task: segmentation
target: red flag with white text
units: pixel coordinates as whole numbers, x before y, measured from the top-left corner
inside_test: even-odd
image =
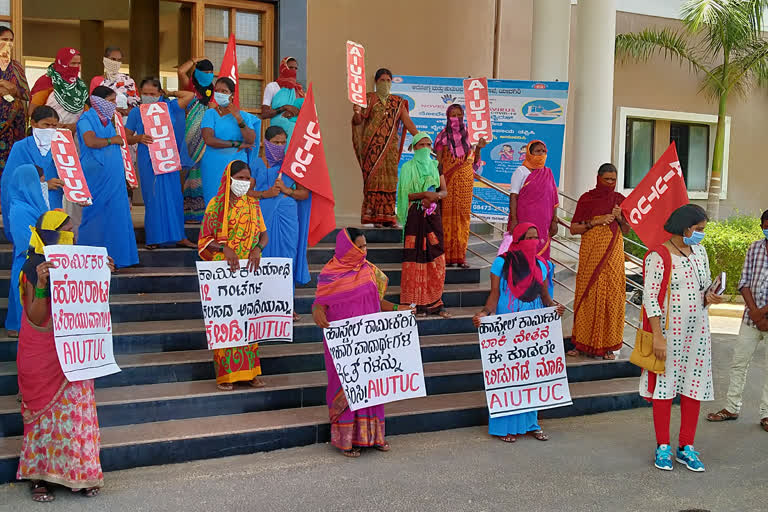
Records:
[[[233,99],[235,107],[240,108],[239,97],[239,89],[238,66],[236,51],[236,41],[235,34],[231,32],[224,56],[222,60],[222,65],[218,77],[229,77],[235,84],[235,90]]]
[[[309,225],[308,242],[310,246],[316,245],[322,238],[335,229],[334,197],[330,180],[314,98],[312,84],[310,83],[286,152],[281,171],[312,192],[312,199]]]
[[[671,213],[681,206],[689,203],[687,190],[674,141],[621,205],[622,212],[632,228],[645,245],[650,248],[654,248],[668,240],[671,236],[663,228]]]

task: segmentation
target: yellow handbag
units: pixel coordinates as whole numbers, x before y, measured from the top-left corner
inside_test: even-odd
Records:
[[[665,372],[665,362],[656,358],[653,349],[653,333],[641,328],[637,330],[634,347],[630,357],[631,363],[653,373],[662,374]],[[670,293],[668,285],[667,292],[667,301],[665,330],[669,328],[669,315]],[[641,309],[640,319],[642,323],[645,316],[644,305]]]

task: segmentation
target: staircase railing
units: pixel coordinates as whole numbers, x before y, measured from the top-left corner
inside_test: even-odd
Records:
[[[577,200],[564,193],[558,192],[562,199],[558,208],[558,234],[552,238],[553,248],[557,247],[557,251],[565,255],[573,256],[578,266],[579,252],[581,239],[570,235],[571,224],[568,219],[573,217],[573,209],[566,207],[566,202],[571,202],[575,206]],[[625,270],[625,275],[630,272],[642,276],[643,260],[624,250]],[[487,235],[482,235],[470,230],[470,235],[499,251],[501,240]],[[565,263],[561,258],[552,256],[550,260],[557,265],[559,270],[569,272],[568,276],[576,276],[578,268]],[[472,213],[473,219],[490,227],[492,234],[497,233],[503,235],[506,229],[485,219],[478,214]],[[476,180],[509,198],[510,192],[481,176],[475,176]],[[474,194],[473,198],[504,216],[508,215],[507,211]],[[642,292],[642,286],[629,277],[626,282],[630,289],[634,291],[633,295],[638,297]],[[575,290],[569,286],[555,274],[554,281],[559,287],[575,295]],[[627,237],[623,237],[624,244],[630,244],[644,251],[648,249],[645,246]],[[470,248],[468,252],[488,263],[493,263],[481,253]],[[640,308],[635,302],[625,297],[625,301],[639,316]],[[625,324],[636,330],[642,326],[632,322],[625,314]],[[574,312],[570,301],[564,306],[570,313]],[[624,340],[624,345],[634,348]]]

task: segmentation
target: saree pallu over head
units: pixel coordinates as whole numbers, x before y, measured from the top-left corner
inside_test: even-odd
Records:
[[[69,113],[78,113],[82,111],[89,94],[88,87],[79,77],[80,67],[70,67],[71,60],[80,53],[74,48],[65,47],[59,50],[55,60],[48,68],[46,74],[35,83],[32,91],[33,95],[40,91],[53,88],[56,101]]]
[[[520,223],[513,230],[507,251],[502,256],[505,261],[504,269],[506,273],[505,277],[511,302],[513,297],[525,302],[530,302],[540,295],[544,279],[539,262],[547,263],[537,255],[539,240],[535,239],[525,240],[524,238],[528,230],[537,227],[532,223]]]
[[[377,302],[383,298],[387,285],[388,279],[384,273],[374,265],[367,261],[365,252],[354,244],[347,230],[343,228],[337,235],[334,257],[323,268],[318,278],[316,297],[314,305],[332,306],[342,304],[348,307],[349,313],[348,317],[352,317],[372,313],[371,311],[360,311],[360,304],[367,303],[363,298],[367,297],[371,299],[375,298]]]
[[[294,89],[297,98],[304,98],[305,94],[302,86],[297,81],[297,71],[288,67],[287,63],[291,60],[296,60],[292,57],[289,56],[282,59],[279,65],[279,74],[276,82],[281,88]]]
[[[550,246],[549,228],[554,214],[554,208],[559,205],[558,191],[552,171],[548,167],[530,168],[528,162],[523,164],[531,171],[520,191],[517,202],[517,218],[519,222],[531,222],[537,227],[542,244],[539,255],[549,260]],[[529,148],[534,144],[541,141],[533,141],[529,144]],[[526,162],[530,156],[530,149],[527,153]]]
[[[44,248],[47,245],[70,245],[74,244],[74,234],[70,231],[58,231],[70,218],[66,213],[60,210],[54,210],[43,213],[38,220],[34,227],[30,228],[32,232],[27,253],[27,258],[22,268],[22,276],[35,287],[37,284],[37,276],[36,267],[45,261]],[[20,279],[20,296],[23,296],[23,279]]]
[[[409,195],[415,193],[422,193],[430,190],[435,191],[440,185],[440,175],[437,161],[431,158],[430,153],[423,150],[415,150],[413,158],[402,166],[398,183],[397,196],[397,217],[401,225],[405,225],[410,203]],[[414,135],[412,143],[414,147],[423,138],[431,139],[428,134],[421,132]]]
[[[470,152],[470,144],[466,127],[462,114],[462,118],[448,118],[444,129],[435,137],[434,151],[438,154],[445,148],[449,148],[452,155],[456,158],[461,158]],[[458,108],[464,111],[460,104],[451,104],[446,111],[446,117],[451,109]],[[452,119],[457,119],[459,122],[452,122]]]
[[[613,207],[618,206],[627,198],[624,195],[615,191],[615,184],[611,185],[604,182],[598,174],[596,187],[582,195],[579,199],[571,222],[583,223],[590,220],[597,216],[611,214]],[[618,230],[618,224],[614,222],[610,226],[612,231]]]

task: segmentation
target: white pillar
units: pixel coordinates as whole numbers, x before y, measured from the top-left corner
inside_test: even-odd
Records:
[[[567,81],[568,75],[571,4],[571,0],[534,0],[533,5],[532,50],[531,55],[531,79],[539,81]]]
[[[598,167],[603,163],[612,161],[612,140],[615,29],[616,23],[616,0],[581,0],[577,6],[577,26],[575,56],[571,77],[571,94],[573,98],[574,124],[568,129],[573,135],[573,157],[569,168],[565,170],[565,192],[576,199],[584,192],[594,187]]]

